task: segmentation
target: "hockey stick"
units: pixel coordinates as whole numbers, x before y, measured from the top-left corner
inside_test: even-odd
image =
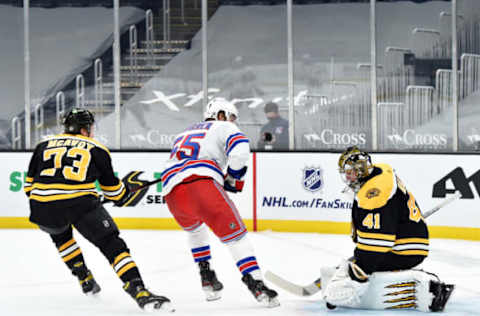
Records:
[[[454,201],[461,197],[461,194],[458,190],[453,196],[447,199],[438,205],[423,214],[423,217],[426,218],[433,214],[448,204],[449,204]]]
[[[310,296],[316,293],[321,290],[321,278],[317,279],[311,283],[304,286],[299,285],[291,282],[270,271],[266,271],[265,276],[266,279],[274,284],[290,293],[294,294],[298,296]],[[454,195],[431,209],[423,214],[423,217],[426,218],[433,214],[445,206],[456,200],[461,197],[461,193],[457,191]]]
[[[290,293],[294,294],[298,296],[310,296],[316,293],[321,290],[321,279],[319,278],[313,282],[304,286],[298,285],[289,281],[270,271],[266,271],[265,276],[266,279],[274,284]]]

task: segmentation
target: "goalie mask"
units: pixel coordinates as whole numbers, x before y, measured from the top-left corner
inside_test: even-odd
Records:
[[[233,122],[238,118],[238,111],[235,105],[223,98],[213,98],[207,105],[206,110],[204,114],[204,119],[209,119],[218,120],[218,113],[224,112],[226,120]]]
[[[370,155],[368,153],[360,151],[356,146],[346,148],[348,149],[341,154],[338,164],[339,166],[339,171],[343,181],[355,192],[358,192],[363,182],[362,180],[367,177],[371,173],[373,168]]]
[[[95,123],[94,115],[88,110],[83,108],[74,108],[65,115],[63,120],[63,124],[65,128],[65,133],[72,134],[81,134],[81,128],[85,128],[90,135],[91,126]]]

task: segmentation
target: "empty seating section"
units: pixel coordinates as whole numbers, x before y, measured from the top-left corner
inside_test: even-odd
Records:
[[[370,38],[370,0],[293,0],[293,64],[296,150],[339,150],[351,144],[388,150],[427,151],[452,151],[454,77],[457,82],[459,104],[472,104],[480,95],[480,1],[460,0],[457,15],[457,76],[452,71],[452,22],[450,1],[377,1],[376,59],[376,85],[372,96],[372,72]],[[72,106],[89,107],[105,125],[100,131],[106,143],[114,147],[115,133],[121,133],[123,148],[145,148],[168,149],[171,143],[170,135],[185,122],[200,119],[202,114],[202,0],[121,0],[120,43],[120,68],[114,70],[113,30],[113,0],[30,0],[31,53],[30,147],[47,135],[59,131],[62,114]],[[228,97],[240,110],[240,125],[251,139],[255,150],[260,126],[266,122],[262,105],[276,99],[283,117],[289,118],[286,0],[208,0],[208,82],[210,96]],[[19,85],[9,93],[6,115],[0,117],[0,149],[25,149],[27,140],[24,107],[25,86]],[[23,29],[23,1],[0,0],[2,10],[18,16],[16,25],[0,24],[2,28],[16,28],[19,35]],[[115,131],[115,75],[119,73],[120,105],[125,114],[122,119],[123,131]],[[13,64],[23,60],[23,42],[19,37],[0,52],[12,58]],[[475,150],[479,144],[469,142],[467,132],[473,126],[460,124],[460,150]],[[73,20],[78,12],[96,19],[89,28]],[[23,79],[20,71],[13,76],[11,67],[0,75]],[[67,39],[71,33],[71,44],[66,46],[55,41]],[[480,109],[469,110],[470,115],[480,115]],[[39,45],[39,38],[50,45]],[[374,133],[377,144],[372,143]],[[372,123],[375,112],[377,121]]]

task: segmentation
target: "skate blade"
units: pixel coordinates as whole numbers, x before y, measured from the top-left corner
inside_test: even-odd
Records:
[[[100,292],[99,294],[100,291],[94,292],[90,291],[90,292],[84,294],[88,297],[96,298],[100,296]]]
[[[84,294],[87,296],[90,297],[98,297],[99,295],[100,290],[101,292],[101,288],[98,286],[95,287],[91,290],[93,291],[90,291]]]
[[[205,294],[207,302],[208,301],[213,301],[217,300],[221,298],[221,291],[212,291],[214,290],[210,287],[204,287],[202,288]]]
[[[256,299],[264,306],[270,308],[272,308],[280,306],[280,303],[276,297],[272,298],[268,297],[266,294],[262,294]]]
[[[144,311],[150,313],[162,311],[160,312],[167,312],[171,313],[175,312],[175,308],[173,306],[170,302],[164,302],[161,304],[158,302],[152,302],[147,304],[143,307]]]

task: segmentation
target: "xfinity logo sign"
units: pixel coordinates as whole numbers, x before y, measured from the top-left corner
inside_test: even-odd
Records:
[[[438,181],[433,185],[433,190],[432,197],[437,198],[445,198],[448,194],[452,194],[459,190],[463,199],[471,199],[478,198],[480,194],[480,170],[478,170],[473,174],[467,177],[465,173],[461,167],[457,167],[445,176]],[[476,195],[472,192],[475,190],[476,191]],[[473,191],[471,184],[473,184]]]
[[[148,105],[158,103],[164,104],[170,111],[179,112],[181,108],[178,106],[179,98],[186,98],[189,100],[185,103],[183,103],[183,107],[187,108],[195,105],[196,104],[200,104],[200,106],[204,96],[203,91],[199,91],[198,93],[187,95],[187,93],[177,93],[170,95],[168,95],[161,91],[157,90],[152,90],[154,97],[153,99],[139,101],[140,103]],[[235,98],[228,101],[234,104],[246,104],[248,108],[253,109],[260,107],[266,101],[264,99],[256,97],[248,97],[246,98]],[[309,90],[301,90],[294,98],[294,106],[304,105],[301,101],[307,94]],[[221,89],[215,88],[209,88],[207,98],[209,99],[213,98],[215,94],[221,92]],[[272,102],[278,103],[284,100],[288,102],[289,98],[275,97]]]
[[[388,141],[392,144],[398,146],[398,145],[417,146],[426,147],[443,148],[447,148],[447,134],[424,134],[416,133],[415,130],[408,129],[402,134],[392,134],[387,136]]]

